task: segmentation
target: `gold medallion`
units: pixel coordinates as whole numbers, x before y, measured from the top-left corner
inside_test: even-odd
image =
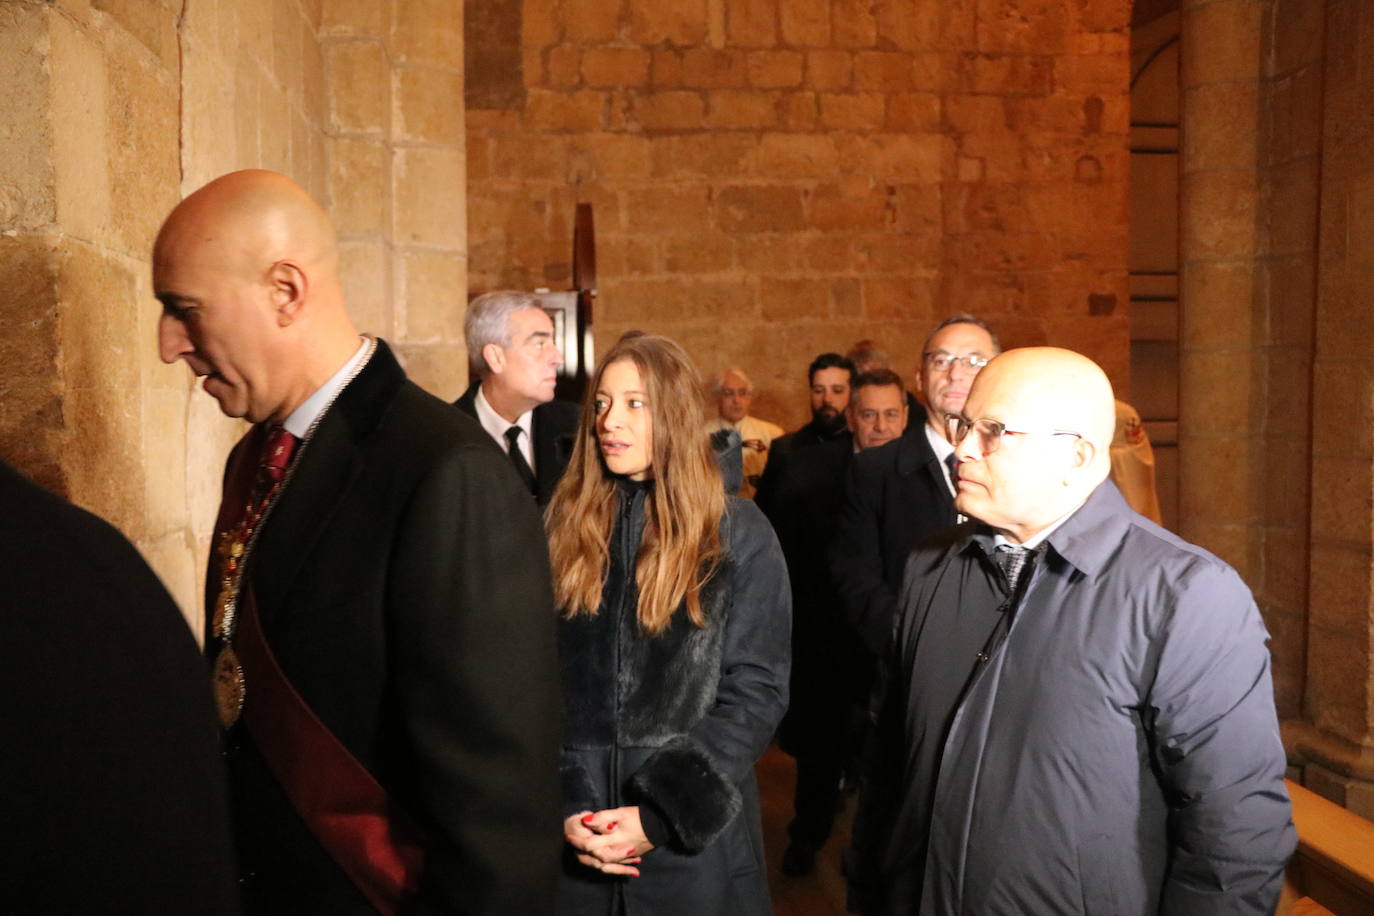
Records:
[[[213,667],[213,680],[217,711],[222,727],[227,730],[233,726],[239,717],[245,700],[245,681],[242,668],[231,646],[226,644],[217,655]]]

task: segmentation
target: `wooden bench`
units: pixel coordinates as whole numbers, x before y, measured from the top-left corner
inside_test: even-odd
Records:
[[[1293,816],[1299,838],[1298,848],[1287,869],[1285,885],[1277,913],[1287,916],[1374,916],[1374,824],[1290,781],[1286,784],[1293,804]]]

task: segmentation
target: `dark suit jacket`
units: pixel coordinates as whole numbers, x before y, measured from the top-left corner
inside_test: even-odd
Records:
[[[820,744],[830,744],[842,740],[843,722],[851,707],[865,699],[870,679],[868,660],[842,615],[839,600],[827,571],[827,553],[841,507],[845,475],[854,459],[852,439],[848,436],[794,451],[779,464],[772,487],[760,491],[759,504],[773,526],[786,559],[793,600],[791,704],[779,735],[785,751],[802,755]]]
[[[534,408],[531,433],[535,463],[534,471],[536,480],[536,503],[542,507],[547,505],[569,461],[577,433],[579,417],[579,406],[570,402],[554,400]],[[454,404],[470,416],[476,418],[475,397],[481,382],[474,382]]]
[[[0,602],[0,642],[6,657],[0,669],[0,749],[0,913],[238,913],[239,909],[229,831],[225,781],[207,673],[187,624],[163,586],[124,537],[99,519],[45,492],[0,462],[0,565],[5,571],[4,599]]]
[[[833,428],[821,427],[814,420],[796,430],[778,437],[770,443],[768,459],[756,489],[755,499],[768,500],[767,492],[776,486],[787,460],[792,454],[822,443],[841,441],[849,443],[852,450],[852,435],[845,424]]]
[[[955,523],[953,499],[946,483],[947,470],[933,452],[923,430],[918,428],[914,433],[857,455],[849,470],[845,485],[845,493],[830,554],[830,571],[845,613],[873,654],[882,658],[889,643],[905,566],[914,545],[925,536]]]
[[[538,513],[506,458],[477,423],[408,381],[384,342],[319,421],[261,534],[246,575],[255,592],[264,633],[288,679],[327,727],[428,834],[427,863],[422,883],[422,911],[518,914],[550,912],[560,843],[557,774],[559,695],[549,565]],[[372,909],[297,816],[240,723],[230,734],[229,760],[246,907],[253,912],[372,913]]]

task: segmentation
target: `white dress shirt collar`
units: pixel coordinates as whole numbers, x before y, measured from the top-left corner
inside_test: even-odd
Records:
[[[325,411],[360,368],[373,351],[376,343],[373,339],[365,337],[349,360],[295,410],[282,425],[286,430],[303,440],[320,415]]]
[[[477,417],[481,425],[503,450],[509,453],[509,447],[505,432],[513,425],[519,426],[524,433],[518,440],[523,455],[532,470],[535,466],[532,444],[532,409],[521,415],[514,425],[507,421],[493,408],[485,397],[483,389],[479,384],[474,400]]]

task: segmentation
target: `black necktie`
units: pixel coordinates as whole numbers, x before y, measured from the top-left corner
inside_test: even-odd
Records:
[[[954,452],[951,452],[945,460],[951,485],[956,493],[958,489],[958,470],[959,460]]]
[[[536,480],[532,470],[519,446],[519,437],[524,430],[517,425],[513,425],[506,430],[505,437],[508,444],[508,453],[517,472],[531,494],[536,493]]]

